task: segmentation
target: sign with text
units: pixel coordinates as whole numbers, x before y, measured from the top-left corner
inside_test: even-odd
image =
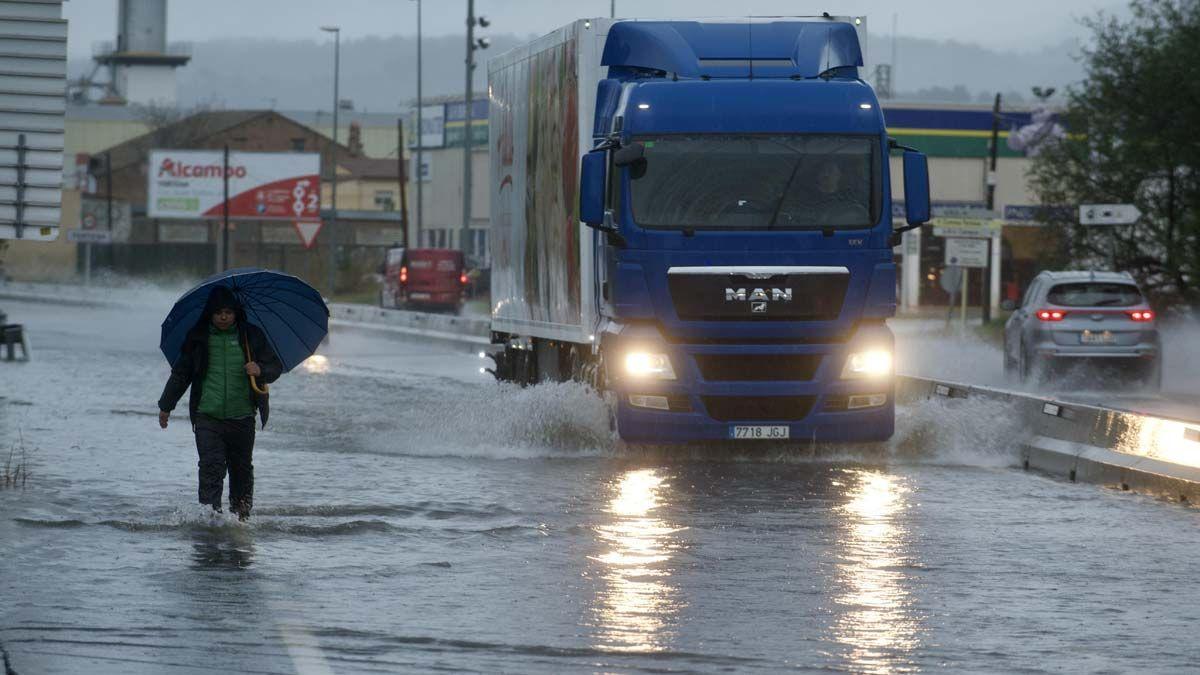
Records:
[[[229,186],[229,218],[234,219],[312,221],[320,221],[320,156],[315,153],[284,153],[230,152],[228,167],[224,166],[222,150],[151,150],[148,183],[148,215],[152,218],[197,219],[221,219],[224,208],[223,182],[227,173]]]
[[[91,244],[111,244],[113,240],[112,233],[107,230],[103,230],[82,229],[80,230],[67,230],[67,239],[73,242]]]
[[[979,238],[990,238],[999,232],[1003,221],[972,218],[937,217],[930,222],[934,227],[934,235],[941,237]]]
[[[988,240],[978,238],[960,238],[954,237],[945,239],[945,252],[944,263],[947,267],[951,266],[971,268],[982,268],[987,266]]]
[[[1079,207],[1079,222],[1083,225],[1123,225],[1136,223],[1142,213],[1132,204],[1084,204]]]

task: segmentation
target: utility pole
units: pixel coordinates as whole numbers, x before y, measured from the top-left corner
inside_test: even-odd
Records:
[[[403,117],[398,119],[398,170],[400,197],[400,210],[402,225],[402,244],[405,249],[409,249],[409,237],[408,233],[409,227],[408,205],[406,183],[406,171],[404,157],[404,144]]]
[[[1000,121],[1001,94],[997,92],[994,101],[990,149],[990,161],[986,179],[987,185],[987,208],[989,212],[995,209],[995,194],[997,178],[996,174],[998,150],[998,137]],[[991,321],[991,294],[992,264],[992,244],[993,238],[989,225],[986,249],[986,264],[983,270],[982,289],[983,298],[981,308],[982,323],[986,325]]]
[[[322,26],[321,31],[332,32],[335,36],[334,83],[333,116],[333,143],[331,147],[331,174],[332,210],[329,224],[328,241],[329,245],[328,262],[328,280],[329,294],[332,299],[336,289],[336,237],[338,212],[337,207],[338,182],[337,169],[339,89],[340,65],[340,27],[334,26]]]
[[[465,121],[463,145],[463,220],[459,247],[466,258],[469,252],[468,245],[470,234],[472,180],[472,113],[474,57],[475,46],[474,37],[475,20],[474,11],[474,0],[467,0],[467,27],[465,81]]]
[[[423,108],[422,82],[423,78],[422,61],[422,0],[416,0],[417,4],[417,113],[415,133],[417,141],[416,152],[416,168],[414,172],[416,179],[417,198],[416,211],[416,245],[420,248],[423,228]]]
[[[221,271],[227,271],[229,267],[229,176],[230,169],[229,156],[229,147],[226,143],[223,148],[223,201],[222,234],[222,252]]]
[[[474,59],[474,51],[487,48],[491,45],[487,37],[475,39],[474,34],[475,25],[486,28],[491,24],[485,17],[474,17],[474,0],[467,0],[467,26],[465,94],[465,134],[463,144],[464,152],[463,159],[464,163],[463,222],[459,248],[463,251],[464,257],[470,253],[469,247],[471,238],[470,227],[471,216],[473,123],[473,73],[476,66]]]

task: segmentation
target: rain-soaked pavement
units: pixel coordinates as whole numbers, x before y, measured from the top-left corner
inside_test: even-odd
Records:
[[[23,488],[0,490],[0,640],[16,673],[326,673],[454,670],[531,672],[730,671],[1180,671],[1196,668],[1200,598],[1193,571],[1200,511],[1086,485],[1065,484],[1020,471],[1002,411],[979,408],[971,419],[947,415],[937,401],[900,410],[896,441],[882,446],[714,456],[701,452],[628,456],[611,447],[601,404],[576,385],[505,389],[480,378],[477,359],[442,348],[339,332],[325,355],[273,386],[272,420],[256,446],[256,515],[248,526],[211,517],[194,505],[196,456],[186,421],[177,414],[169,431],[158,430],[154,405],[167,371],[155,347],[160,305],[143,310],[46,307],[6,300],[4,309],[31,329],[35,361],[0,365],[0,449],[25,448],[31,473]]]

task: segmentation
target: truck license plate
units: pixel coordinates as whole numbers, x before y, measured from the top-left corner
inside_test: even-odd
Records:
[[[1086,330],[1081,333],[1080,338],[1081,344],[1112,344],[1114,341],[1114,336],[1110,331],[1094,332]]]
[[[790,436],[790,428],[787,426],[732,426],[730,429],[730,439],[788,439]]]
[[[409,294],[409,298],[415,300],[428,300],[432,297],[430,293],[422,292],[413,292]]]

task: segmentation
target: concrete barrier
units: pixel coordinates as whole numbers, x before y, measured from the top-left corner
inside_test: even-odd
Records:
[[[1116,409],[1072,403],[994,388],[905,376],[897,377],[897,400],[902,403],[925,399],[943,399],[952,410],[956,399],[983,399],[1004,403],[1007,414],[1016,416],[1023,430],[1020,437],[1011,440],[1019,446],[1023,467],[1067,480],[1107,485],[1119,489],[1156,495],[1183,502],[1200,502],[1200,422],[1151,416]]]
[[[449,314],[440,314],[388,309],[368,305],[354,304],[330,303],[329,308],[332,319],[349,322],[415,330],[419,332],[488,339],[490,335],[490,319],[482,317],[467,317]]]

